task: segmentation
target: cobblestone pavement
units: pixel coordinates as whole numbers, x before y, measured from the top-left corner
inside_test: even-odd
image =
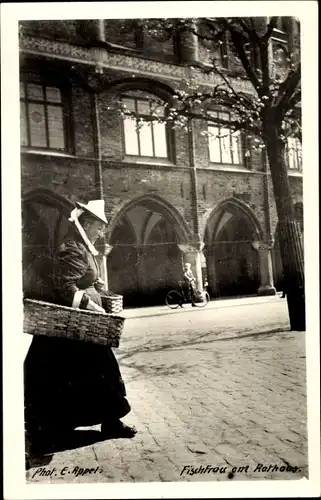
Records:
[[[127,312],[126,326],[120,349],[115,350],[133,410],[123,421],[137,426],[138,433],[133,440],[120,439],[97,441],[99,427],[91,429],[92,441],[85,446],[58,452],[51,456],[32,458],[26,479],[31,482],[135,482],[158,481],[196,481],[264,479],[299,479],[307,476],[306,395],[305,384],[305,339],[303,333],[288,332],[286,302],[278,297],[258,301],[252,300],[244,306],[241,301],[220,306],[218,302],[200,310],[186,306],[183,311],[166,312],[164,308]],[[90,469],[83,476],[81,469]],[[193,468],[200,472],[193,474]]]

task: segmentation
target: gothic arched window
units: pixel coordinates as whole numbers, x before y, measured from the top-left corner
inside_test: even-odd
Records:
[[[231,120],[231,113],[227,111],[210,111],[209,114],[212,118],[217,119],[217,123],[210,121],[208,122],[209,144],[209,159],[211,163],[238,165],[243,165],[244,162],[243,139],[241,131],[234,131],[230,128],[225,123]],[[220,120],[226,122],[220,124]]]
[[[165,103],[155,95],[140,91],[131,91],[122,96],[122,101],[125,108],[125,115],[123,119],[124,152],[126,157],[140,157],[154,159],[163,159],[173,161],[171,134],[168,126],[165,121],[162,121],[166,114]],[[126,112],[131,113],[126,115]]]
[[[54,150],[58,151],[67,152],[71,151],[70,123],[70,113],[68,89],[57,84],[47,84],[40,81],[24,81],[20,81],[20,117],[21,139],[21,146]]]

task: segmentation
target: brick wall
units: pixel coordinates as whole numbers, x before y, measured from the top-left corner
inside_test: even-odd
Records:
[[[142,56],[156,57],[159,60],[165,60],[174,62],[176,58],[174,42],[172,35],[167,40],[166,37],[162,40],[152,35],[150,31],[146,29],[143,30],[142,42],[142,46],[139,47],[136,43],[135,30],[137,30],[137,26],[135,26],[135,20],[105,20],[105,35],[107,41],[115,44],[122,45],[131,49],[139,50]]]
[[[73,202],[78,200],[85,201],[96,197],[95,190],[94,181],[95,161],[88,159],[80,159],[39,154],[30,154],[26,153],[21,155],[21,173],[22,195],[36,188],[45,188],[50,189],[54,192],[63,196]]]
[[[19,21],[19,27],[22,33],[26,33],[34,36],[50,38],[54,39],[58,39],[70,42],[78,41],[79,37],[77,33],[77,21],[73,20],[65,20],[61,21],[55,20],[54,21],[50,20],[51,21]]]
[[[174,167],[156,167],[125,164],[120,165],[108,162],[102,162],[104,189],[107,213],[109,219],[115,218],[121,209],[131,201],[147,194],[160,196],[169,204],[176,208],[186,222],[191,231],[193,231],[193,216],[191,198],[191,172],[187,169],[178,169]],[[23,193],[33,190],[35,186],[49,188],[72,201],[81,200],[86,201],[96,196],[94,181],[96,163],[93,159],[60,157],[36,154],[22,154],[21,166]],[[245,201],[253,211],[260,223],[262,230],[266,231],[266,219],[264,206],[263,175],[257,174],[211,170],[198,170],[197,175],[200,229],[203,236],[209,218],[216,205],[226,199],[234,196]],[[269,188],[270,200],[270,213],[273,234],[277,223],[277,216],[272,187],[270,182]],[[298,178],[291,178],[295,201],[302,201],[302,181]]]
[[[107,92],[102,92],[98,97],[98,101],[100,121],[101,145],[102,157],[106,159],[112,159],[115,161],[121,161],[123,156],[122,145],[122,123],[120,114],[114,109],[109,109],[113,104],[112,95]]]
[[[191,186],[190,181],[190,172],[187,170],[178,170],[173,168],[159,169],[157,167],[131,166],[127,164],[120,167],[109,165],[103,168],[104,186],[109,219],[115,218],[121,209],[132,200],[147,194],[160,196],[168,203],[177,209],[192,231],[192,215],[190,197]]]
[[[235,172],[203,170],[198,172],[199,202],[199,213],[201,230],[201,234],[204,235],[206,225],[213,210],[219,203],[233,196],[242,200],[252,209],[260,224],[263,231],[266,229],[266,223],[264,206],[263,179],[262,175],[250,174]]]
[[[160,196],[171,205],[176,208],[186,222],[191,226],[192,216],[190,198],[190,171],[167,168],[166,170],[143,166],[115,165],[103,162],[103,180],[107,214],[110,219],[115,217],[124,206],[134,199],[147,194]],[[81,159],[35,154],[21,154],[21,167],[22,187],[23,195],[36,188],[48,188],[74,202],[78,200],[85,201],[96,197],[94,181],[96,161],[89,159]]]
[[[105,36],[107,41],[113,43],[117,44],[122,45],[129,48],[135,49],[136,47],[134,30],[132,26],[133,24],[133,20],[127,20],[129,19],[121,20],[111,19],[109,20],[105,20],[104,27],[105,25]]]
[[[78,87],[73,86],[72,93],[72,115],[74,134],[75,154],[78,156],[87,156],[91,157],[94,155],[93,132],[93,122],[91,98],[89,94]]]

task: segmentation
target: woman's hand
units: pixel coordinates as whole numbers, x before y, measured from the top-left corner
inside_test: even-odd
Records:
[[[92,311],[101,313],[102,314],[106,314],[106,311],[101,307],[93,301],[91,300],[89,300],[87,307],[87,309]]]
[[[100,278],[98,278],[94,284],[95,288],[98,292],[101,291],[103,291],[105,288],[105,282]]]

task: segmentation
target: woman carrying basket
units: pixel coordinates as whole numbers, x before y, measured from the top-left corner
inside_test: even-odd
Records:
[[[101,423],[101,431],[104,437],[123,437],[132,438],[136,433],[136,428],[125,425],[120,419],[130,412],[130,406],[127,400],[125,386],[114,354],[110,347],[79,341],[52,337],[34,336],[32,343],[25,361],[25,413],[26,429],[33,442],[45,442],[46,436],[66,430],[72,430],[80,426],[92,426]],[[104,283],[99,277],[99,268],[95,257],[98,253],[94,246],[97,239],[103,232],[107,224],[103,200],[94,200],[85,205],[78,202],[70,217],[71,226],[66,237],[58,250],[54,266],[55,302],[60,305],[106,313],[102,307],[100,292]]]

